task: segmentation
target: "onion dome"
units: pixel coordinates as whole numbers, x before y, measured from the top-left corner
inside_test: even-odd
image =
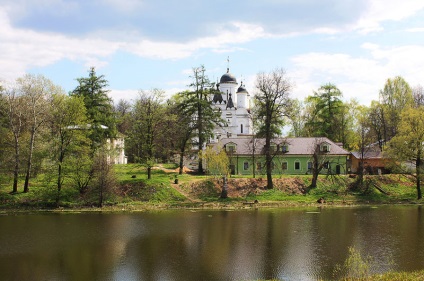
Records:
[[[237,80],[236,80],[235,76],[230,73],[229,72],[229,68],[227,68],[227,73],[225,73],[225,74],[221,76],[220,83],[228,83],[237,84]]]
[[[243,86],[243,82],[241,82],[241,84],[239,88],[238,88],[236,93],[239,94],[248,94],[248,93],[244,85]]]

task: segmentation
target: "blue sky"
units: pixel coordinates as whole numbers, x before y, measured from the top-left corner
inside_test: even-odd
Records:
[[[228,1],[178,0],[0,0],[0,82],[12,81],[26,73],[43,74],[68,92],[76,87],[76,77],[87,77],[89,66],[95,66],[98,74],[103,74],[109,82],[110,94],[115,101],[122,99],[136,99],[138,91],[159,88],[165,90],[168,95],[187,89],[192,68],[204,64],[209,78],[216,82],[226,71],[228,56],[230,72],[245,83],[250,94],[255,94],[255,74],[283,67],[295,84],[291,97],[302,99],[325,83],[334,83],[343,93],[345,101],[355,97],[362,104],[369,105],[371,100],[377,100],[379,91],[387,79],[399,75],[405,78],[411,86],[424,85],[424,1],[420,0],[295,0]]]

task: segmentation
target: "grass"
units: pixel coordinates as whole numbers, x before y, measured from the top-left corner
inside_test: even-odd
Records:
[[[333,177],[319,176],[317,188],[308,189],[311,181],[311,175],[301,175],[291,176],[287,175],[273,176],[276,181],[280,180],[284,183],[271,190],[264,189],[266,182],[266,177],[259,175],[254,179],[250,177],[232,176],[228,181],[239,181],[243,183],[256,182],[256,186],[250,187],[250,190],[243,193],[243,189],[248,188],[242,185],[229,187],[229,198],[224,200],[220,199],[221,187],[213,177],[187,174],[179,175],[176,164],[162,164],[152,170],[152,178],[147,180],[147,171],[145,166],[138,164],[114,165],[117,186],[105,199],[106,205],[114,205],[167,204],[173,206],[191,203],[212,203],[237,204],[242,201],[274,202],[278,204],[305,205],[316,204],[318,199],[323,198],[330,204],[359,204],[368,203],[372,204],[417,203],[414,179],[409,176],[399,175],[365,176],[365,183],[368,183],[368,188],[357,190],[352,189],[355,180],[347,176]],[[31,179],[30,192],[22,193],[23,177],[19,182],[19,192],[11,195],[12,185],[11,178],[2,175],[0,179],[0,208],[55,208],[57,192],[52,180],[44,175],[38,175],[36,179]],[[67,182],[60,194],[60,206],[65,207],[79,208],[94,205],[98,194],[93,191],[86,194],[80,194],[77,189],[72,187],[71,183]],[[372,184],[377,184],[386,194],[375,189]],[[298,192],[298,188],[304,189],[304,194]],[[178,186],[174,183],[178,179]]]

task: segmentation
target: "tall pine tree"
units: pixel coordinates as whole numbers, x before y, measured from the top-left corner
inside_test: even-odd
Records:
[[[105,143],[106,139],[115,137],[116,133],[116,123],[114,113],[112,100],[108,97],[107,93],[110,91],[106,89],[108,86],[108,82],[103,75],[97,75],[94,67],[90,67],[89,75],[86,79],[85,77],[76,79],[79,83],[75,90],[70,94],[75,96],[82,97],[87,111],[87,116],[89,120],[90,124],[86,124],[91,130],[90,138],[92,142],[93,151]]]

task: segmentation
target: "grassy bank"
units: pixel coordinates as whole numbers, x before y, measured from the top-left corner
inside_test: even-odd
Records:
[[[263,175],[248,178],[233,176],[228,181],[228,199],[220,199],[222,180],[209,176],[201,176],[188,174],[178,175],[176,166],[171,164],[167,165],[159,165],[153,169],[152,178],[147,180],[146,168],[141,165],[129,164],[115,166],[116,183],[113,188],[103,191],[103,210],[138,210],[168,208],[229,208],[270,207],[316,205],[320,198],[328,205],[379,204],[420,203],[416,198],[416,192],[414,178],[402,175],[366,176],[363,186],[359,188],[355,177],[345,175],[328,177],[324,175],[320,176],[316,188],[309,188],[311,176],[307,175],[296,176],[274,175],[274,189],[270,190],[265,189],[266,179]],[[87,192],[81,193],[73,186],[71,181],[67,181],[59,194],[56,189],[53,180],[42,174],[31,180],[30,192],[26,193],[20,192],[11,195],[12,186],[11,179],[6,177],[1,178],[0,193],[0,209],[54,209],[58,207],[73,209],[90,209],[97,210],[99,198],[99,190],[90,187]],[[20,187],[24,185],[22,180]]]

